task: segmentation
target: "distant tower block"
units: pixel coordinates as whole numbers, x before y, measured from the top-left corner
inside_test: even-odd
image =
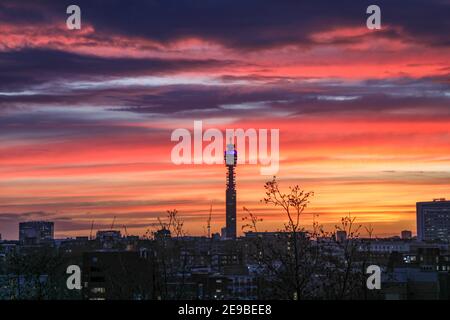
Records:
[[[236,196],[235,169],[237,161],[237,151],[234,144],[233,145],[230,140],[230,144],[228,144],[224,156],[227,169],[226,184],[226,237],[229,239],[236,239]]]

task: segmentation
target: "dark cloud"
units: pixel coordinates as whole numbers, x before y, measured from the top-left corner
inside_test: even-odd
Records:
[[[307,45],[313,43],[311,33],[338,27],[365,27],[366,9],[373,1],[333,0],[322,1],[269,0],[265,1],[253,0],[234,1],[224,0],[193,1],[189,0],[170,0],[150,1],[128,0],[112,0],[107,2],[98,0],[80,0],[76,2],[82,9],[83,21],[92,24],[99,33],[110,33],[143,37],[164,43],[168,43],[186,37],[197,37],[217,42],[239,50],[258,49],[286,45]],[[448,32],[450,7],[448,1],[436,0],[411,0],[407,2],[398,0],[380,0],[375,3],[382,8],[382,22],[387,25],[400,27],[407,35],[411,41],[421,41],[425,43],[437,45],[448,45],[450,40]],[[7,0],[10,6],[3,5],[3,19],[43,23],[65,21],[65,9],[73,1],[40,1],[21,1],[19,5]]]
[[[48,22],[47,18],[49,18],[46,14],[47,10],[45,10],[45,6],[41,6],[34,4],[30,1],[23,1],[22,3],[15,1],[2,1],[0,4],[0,22],[7,23],[25,25],[32,23],[35,24]]]
[[[9,220],[20,221],[38,219],[46,219],[44,218],[52,215],[52,214],[42,211],[35,211],[31,212],[13,213],[0,213],[0,220]]]
[[[82,55],[54,50],[32,49],[27,49],[23,50],[0,52],[0,89],[12,89],[20,85],[33,83],[36,84],[41,84],[46,81],[61,79],[68,79],[75,80],[81,77],[85,78],[126,76],[168,74],[175,72],[200,69],[206,69],[216,67],[223,67],[234,63],[230,61],[185,59],[133,58],[109,58],[103,57]]]
[[[62,203],[58,202],[50,203],[19,204],[9,204],[4,207],[19,209],[19,208],[36,207],[54,208],[57,210],[63,207],[67,209],[74,209],[86,210],[99,208],[106,207],[112,207],[116,208],[134,206],[148,206],[167,205],[169,206],[174,205],[178,205],[182,204],[191,203],[191,201],[183,200],[167,200],[163,201],[159,200],[147,200],[143,201],[133,200],[127,201],[100,201],[78,202],[66,202]],[[52,214],[45,214],[40,211],[36,212],[23,213],[19,215],[16,215],[16,217],[24,218],[28,218],[31,216],[48,216]],[[4,217],[8,218],[10,217],[8,214]],[[5,206],[0,205],[0,209]]]
[[[288,113],[292,116],[314,116],[361,115],[370,112],[376,116],[412,118],[418,115],[421,120],[425,117],[447,119],[449,115],[447,90],[448,86],[443,78],[368,80],[355,83],[339,80],[312,82],[287,78],[279,80],[269,76],[266,83],[261,76],[253,84],[248,76],[249,83],[243,86],[226,82],[210,85],[205,84],[185,85],[180,84],[151,86],[139,85],[114,85],[98,88],[94,86],[89,89],[66,89],[61,93],[26,95],[0,96],[0,106],[18,105],[19,109],[27,105],[48,107],[45,112],[35,113],[17,113],[5,114],[0,119],[5,134],[12,128],[25,128],[39,132],[43,130],[63,128],[65,130],[78,131],[93,134],[102,134],[114,130],[121,133],[121,126],[114,126],[114,119],[106,117],[104,122],[100,114],[95,117],[87,116],[82,112],[77,113],[77,106],[86,105],[104,112],[124,112],[140,114],[149,118],[157,116],[182,118],[247,117],[260,118],[278,112]],[[71,114],[60,110],[61,106],[72,109]],[[117,118],[125,119],[131,115],[117,114]],[[61,89],[69,84],[61,81]],[[57,107],[52,112],[51,106]],[[125,133],[130,129],[124,128]]]

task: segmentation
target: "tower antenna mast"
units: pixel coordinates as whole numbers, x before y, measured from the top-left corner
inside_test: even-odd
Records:
[[[236,239],[236,178],[235,169],[237,162],[237,151],[235,146],[230,139],[230,143],[226,147],[225,156],[224,154],[226,169],[227,167],[226,180],[226,218],[225,237],[229,239]]]

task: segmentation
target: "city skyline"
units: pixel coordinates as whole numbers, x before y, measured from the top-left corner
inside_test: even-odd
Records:
[[[446,8],[441,1],[414,1],[408,6],[396,1],[380,1],[383,12],[382,30],[368,30],[365,25],[367,3],[348,3],[327,1],[308,4],[247,1],[234,8],[221,2],[207,2],[200,8],[187,1],[177,1],[176,9],[170,2],[142,3],[140,9],[117,2],[106,5],[93,1],[76,1],[83,13],[82,30],[66,30],[66,3],[54,4],[44,1],[6,1],[0,4],[0,232],[7,239],[18,239],[18,222],[30,220],[55,220],[55,238],[89,234],[93,219],[95,229],[107,229],[116,215],[118,225],[126,225],[130,234],[141,235],[168,210],[177,208],[190,235],[203,235],[212,202],[212,232],[219,232],[225,224],[225,169],[223,165],[174,165],[169,157],[174,144],[169,135],[175,128],[192,128],[193,120],[202,120],[205,128],[280,128],[280,169],[277,176],[282,188],[297,184],[315,194],[304,215],[304,226],[309,229],[314,217],[330,229],[349,213],[360,223],[373,226],[375,236],[398,235],[401,230],[412,230],[416,235],[416,202],[450,197],[450,120],[449,53]],[[282,229],[284,219],[278,211],[259,202],[264,196],[264,183],[271,178],[260,175],[258,165],[245,164],[236,166],[238,236],[244,205],[263,218],[262,230]]]
[[[372,224],[365,225],[361,224],[362,229],[358,227],[358,237],[365,229],[368,237],[376,239],[377,238],[382,239],[387,238],[409,239],[416,238],[421,241],[435,241],[435,238],[424,239],[420,234],[424,227],[421,206],[428,205],[439,208],[437,214],[445,214],[448,209],[450,201],[445,198],[436,198],[431,201],[421,202],[416,202],[416,228],[411,230],[404,229],[396,231],[397,233],[387,237],[380,236],[371,230],[369,235],[368,229],[373,228]],[[76,237],[85,237],[91,240],[97,238],[99,232],[113,232],[119,234],[123,231],[122,237],[137,237],[141,239],[147,239],[150,234],[157,233],[165,229],[164,217],[160,216],[157,224],[147,225],[148,228],[144,234],[129,234],[127,226],[116,222],[117,216],[113,216],[111,227],[108,228],[105,224],[102,228],[94,228],[94,221],[91,222],[91,227],[89,235],[85,234],[75,234]],[[246,233],[255,231],[249,229],[245,231],[243,227],[241,232],[237,232],[236,236],[229,236],[231,227],[231,235],[239,224],[236,220],[236,213],[232,205],[229,213],[225,213],[225,225],[219,230],[212,232],[209,229],[212,222],[207,219],[203,235],[190,234],[188,230],[183,229],[184,236],[213,237],[216,233],[223,239],[235,239],[242,236]],[[53,228],[54,221],[42,220],[31,220],[19,222],[18,227],[19,241],[22,236],[21,225],[26,226],[36,224],[52,224],[51,239],[59,239],[53,236]],[[337,234],[343,231],[336,231],[336,224],[328,227],[320,224],[327,237],[335,234],[329,230],[334,230]],[[261,233],[282,232],[286,232],[282,229],[266,230]],[[445,216],[441,223],[446,224],[444,234],[448,233],[448,223]],[[312,232],[313,226],[310,230],[302,224],[300,224],[302,232]],[[3,239],[0,232],[0,240],[18,240],[14,238]],[[64,235],[60,240],[71,239],[75,238],[68,236],[64,239]],[[182,223],[184,224],[183,217],[178,217]],[[230,224],[226,224],[229,214]],[[263,221],[262,219],[257,223],[261,225]],[[247,214],[244,218],[248,219],[250,218]],[[351,218],[350,213],[346,218]],[[210,211],[212,214],[212,205]],[[96,235],[94,238],[94,231]]]

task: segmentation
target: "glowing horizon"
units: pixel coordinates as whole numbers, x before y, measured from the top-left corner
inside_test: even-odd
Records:
[[[204,235],[210,206],[213,202],[212,232],[218,232],[225,223],[225,165],[175,165],[170,161],[171,149],[176,143],[170,141],[170,134],[176,127],[192,130],[193,120],[202,120],[205,127],[221,129],[280,128],[280,169],[277,177],[283,189],[296,184],[315,194],[304,216],[304,227],[310,228],[313,215],[329,229],[349,212],[362,224],[373,224],[375,236],[399,235],[404,228],[415,232],[415,202],[450,197],[450,104],[448,35],[441,34],[446,20],[440,1],[408,6],[388,2],[380,4],[388,12],[379,31],[366,30],[364,23],[365,5],[352,5],[348,13],[338,9],[338,4],[326,3],[320,15],[306,4],[280,6],[270,2],[261,4],[261,10],[275,14],[246,20],[256,8],[253,2],[240,4],[238,13],[211,2],[201,9],[180,0],[180,13],[174,13],[179,25],[169,26],[165,4],[142,4],[142,14],[123,3],[104,7],[93,2],[78,1],[86,17],[80,31],[66,31],[63,5],[6,1],[0,7],[0,231],[4,239],[18,239],[18,221],[33,220],[55,221],[55,237],[89,235],[92,219],[95,230],[108,228],[115,215],[118,228],[126,224],[129,234],[141,235],[170,209],[178,209],[189,235]],[[283,214],[260,203],[264,195],[263,184],[271,178],[259,175],[259,165],[237,165],[237,183],[238,234],[244,205],[264,219],[260,230],[275,230],[283,227]],[[429,17],[421,27],[414,24],[419,13]],[[133,23],[119,14],[134,15]],[[201,21],[195,18],[199,13],[206,17]]]

